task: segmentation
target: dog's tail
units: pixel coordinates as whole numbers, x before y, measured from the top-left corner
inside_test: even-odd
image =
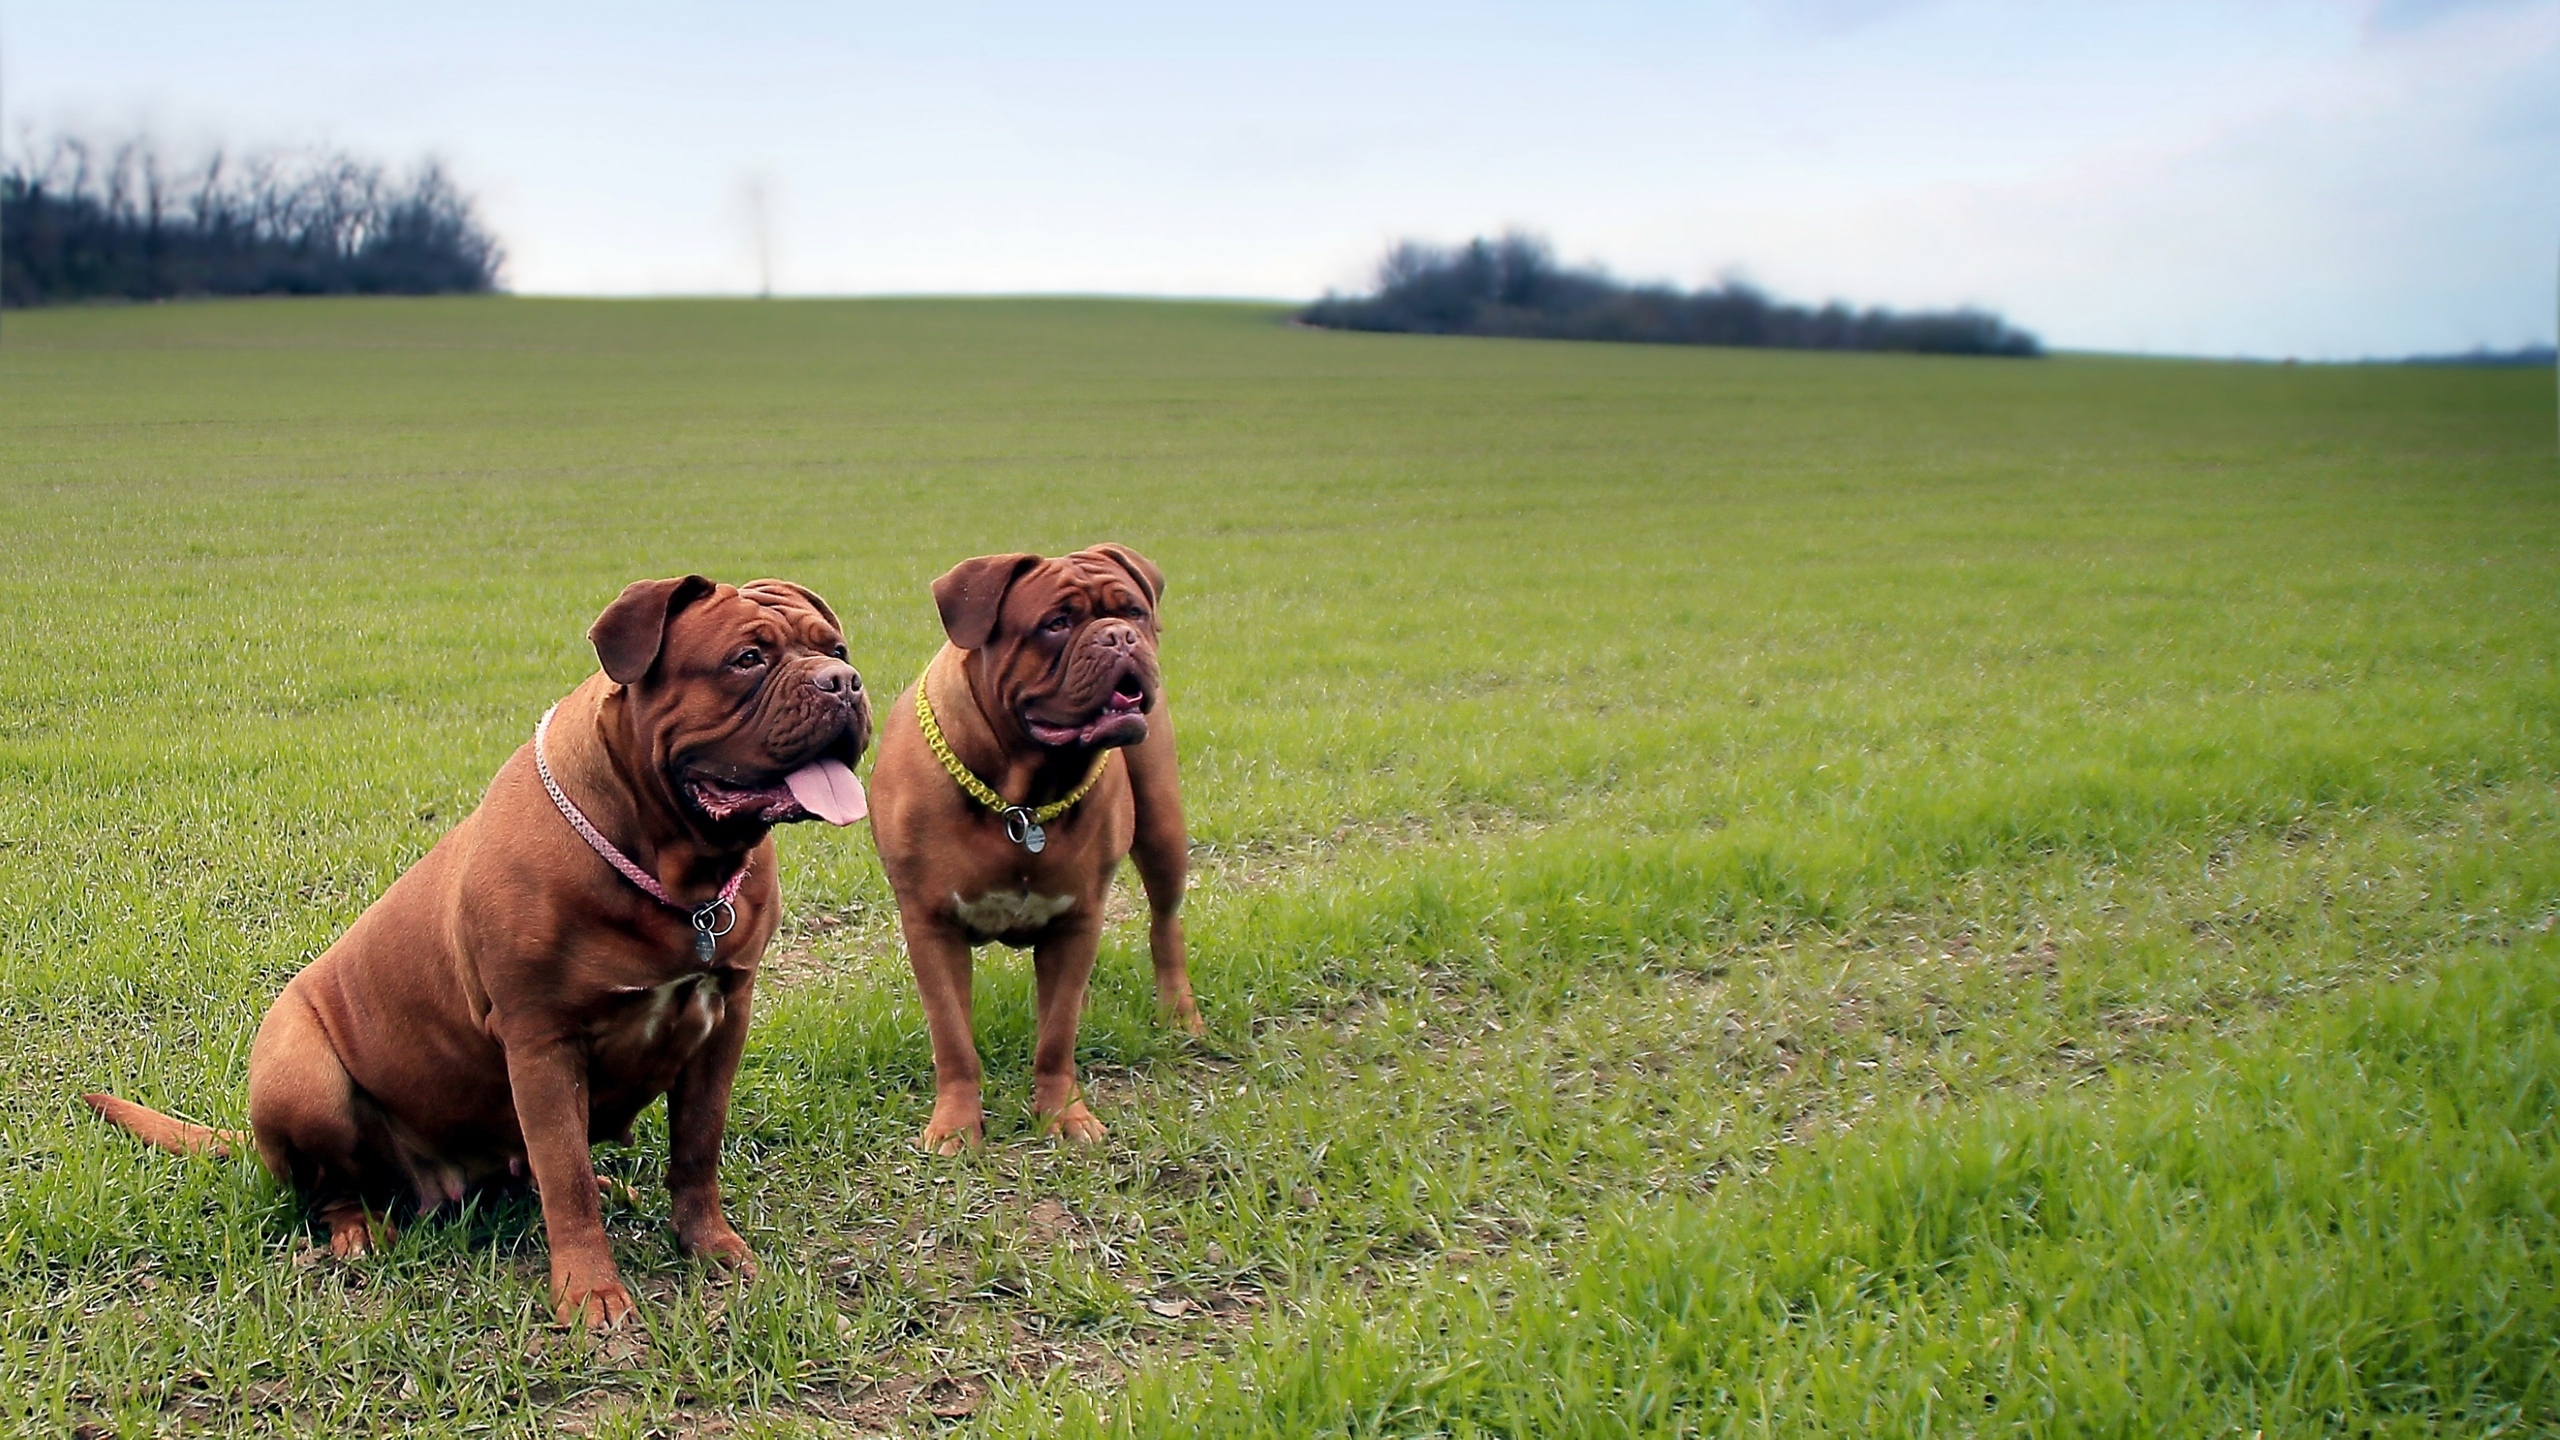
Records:
[[[183,1156],[206,1154],[226,1157],[250,1139],[244,1132],[217,1129],[185,1121],[105,1093],[86,1093],[81,1098],[105,1120],[127,1130],[150,1145]]]

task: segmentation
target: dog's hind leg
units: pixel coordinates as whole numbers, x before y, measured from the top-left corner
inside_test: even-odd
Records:
[[[1131,850],[1150,908],[1150,947],[1160,1004],[1175,1024],[1196,1037],[1204,1030],[1189,980],[1180,910],[1187,888],[1188,842],[1182,807],[1175,737],[1168,706],[1160,700],[1150,719],[1147,739],[1123,752],[1132,788],[1136,821]]]
[[[249,1073],[249,1112],[258,1153],[270,1173],[294,1186],[328,1230],[331,1252],[342,1259],[360,1256],[395,1237],[391,1225],[367,1204],[393,1186],[393,1177],[384,1172],[365,1111],[370,1107],[340,1060],[309,1004],[290,985],[269,1009],[253,1045]]]

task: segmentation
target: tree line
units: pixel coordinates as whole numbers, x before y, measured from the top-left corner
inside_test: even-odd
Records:
[[[1378,268],[1375,293],[1350,298],[1329,294],[1300,313],[1304,323],[1341,329],[1658,343],[2029,357],[2043,353],[2037,337],[1979,309],[1903,313],[1881,308],[1854,309],[1836,301],[1818,308],[1786,303],[1737,280],[1687,293],[1671,286],[1623,284],[1598,271],[1561,266],[1544,240],[1517,232],[1447,248],[1407,241],[1392,247]]]
[[[146,138],[108,144],[62,137],[34,152],[0,157],[0,303],[15,307],[114,298],[139,300],[259,294],[417,294],[489,291],[496,287],[503,251],[477,216],[475,205],[432,160],[397,176],[382,165],[339,152],[268,152],[235,157],[216,152],[192,164],[174,164]]]

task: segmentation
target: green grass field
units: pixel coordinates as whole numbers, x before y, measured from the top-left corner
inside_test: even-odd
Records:
[[[2547,373],[2063,359],[2026,363],[1362,336],[1292,329],[1269,308],[1101,302],[585,303],[502,300],[211,304],[10,314],[0,362],[0,1423],[26,1433],[802,1434],[972,1426],[1009,1434],[2548,1433],[2560,1427],[2560,475]],[[674,1256],[655,1128],[599,1161],[637,1188],[607,1214],[646,1329],[597,1345],[546,1324],[540,1227],[521,1201],[414,1228],[377,1261],[336,1265],[254,1164],[146,1153],[76,1104],[92,1087],[239,1124],[247,1041],[269,997],[474,800],[543,708],[593,667],[583,628],[627,579],[686,571],[801,579],[844,613],[856,662],[885,695],[939,642],[926,583],[966,554],[1110,539],[1159,561],[1199,880],[1188,918],[1208,1040],[1158,1029],[1139,925],[1106,944],[1081,1052],[1110,1143],[1067,1153],[1029,1133],[1027,963],[981,962],[991,1146],[955,1161],[910,1150],[932,1099],[927,1044],[867,836],[796,828],[781,840],[788,903],[738,1090],[723,1181],[767,1276],[724,1288]]]

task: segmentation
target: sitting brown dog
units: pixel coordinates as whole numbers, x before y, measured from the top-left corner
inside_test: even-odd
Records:
[[[1178,913],[1188,872],[1174,733],[1161,694],[1155,650],[1162,572],[1127,547],[1104,544],[1055,559],[1015,553],[964,560],[932,587],[948,642],[886,717],[872,782],[873,834],[894,892],[930,1032],[936,1072],[936,1104],[919,1143],[947,1155],[984,1140],[981,1071],[971,1028],[972,947],[992,941],[1033,950],[1038,1012],[1032,1109],[1043,1125],[1082,1143],[1105,1133],[1078,1093],[1073,1047],[1111,880],[1122,858],[1134,854],[1151,912],[1150,944],[1160,1000],[1178,1024],[1199,1034]]]
[[[483,800],[285,988],[266,1016],[250,1054],[249,1111],[259,1157],[315,1209],[341,1258],[363,1253],[395,1199],[429,1211],[480,1185],[532,1173],[551,1250],[551,1302],[561,1323],[615,1326],[632,1311],[603,1230],[591,1144],[619,1137],[655,1097],[667,1095],[672,1147],[667,1175],[678,1242],[686,1252],[752,1274],[752,1254],[724,1216],[716,1166],[759,961],[779,913],[772,825],[813,817],[850,825],[865,809],[851,766],[870,738],[870,710],[832,611],[811,591],[770,579],[739,589],[691,576],[632,583],[589,630],[603,668],[553,709],[496,776]],[[223,1150],[237,1138],[94,1093],[90,1104],[149,1142],[180,1153]]]

